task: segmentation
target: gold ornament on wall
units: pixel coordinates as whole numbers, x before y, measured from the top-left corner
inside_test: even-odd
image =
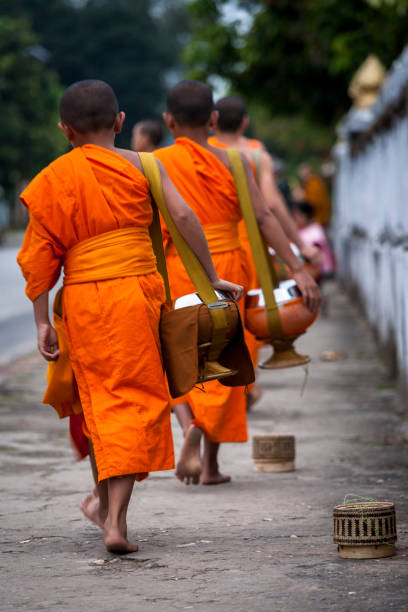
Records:
[[[374,54],[370,54],[357,71],[353,77],[348,89],[348,93],[353,102],[353,107],[362,109],[371,107],[375,102],[378,96],[382,86],[386,78],[386,69],[380,61]]]

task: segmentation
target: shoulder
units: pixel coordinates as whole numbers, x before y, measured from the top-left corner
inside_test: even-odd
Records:
[[[251,165],[245,153],[234,147],[229,148],[222,148],[214,146],[209,145],[208,150],[229,170],[231,170],[231,166],[228,154],[228,150],[234,150],[238,151],[245,170],[246,172],[251,171]]]
[[[251,148],[254,150],[259,150],[266,151],[266,147],[265,146],[260,140],[254,139],[246,139],[249,146]]]
[[[169,157],[171,157],[178,148],[178,146],[175,142],[174,144],[156,149],[153,153],[156,158],[159,159],[166,159]]]
[[[39,188],[46,183],[49,184],[51,181],[55,183],[59,179],[63,182],[69,180],[67,176],[67,168],[70,166],[72,158],[73,150],[59,157],[46,166],[35,176],[32,179],[21,195],[26,194],[29,190],[33,191],[34,189]]]
[[[253,167],[251,162],[247,154],[242,151],[240,151],[240,156],[244,167],[246,172],[251,174],[252,175],[253,173],[252,167],[253,169]]]
[[[57,174],[63,171],[63,169],[72,163],[72,159],[75,153],[74,154],[75,149],[71,149],[70,151],[60,156],[53,161],[42,169],[33,179],[33,181],[47,176],[54,173]]]
[[[142,167],[138,153],[128,149],[126,149],[116,148],[116,153],[124,158],[133,165],[140,171],[142,171]]]
[[[211,143],[208,140],[208,148],[207,150],[226,166],[228,166],[228,160],[227,147],[220,147]]]

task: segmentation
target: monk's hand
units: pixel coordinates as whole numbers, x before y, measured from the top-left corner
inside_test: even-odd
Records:
[[[37,338],[38,348],[42,356],[48,361],[56,361],[58,358],[60,353],[58,343],[57,333],[50,323],[40,323],[37,328]]]
[[[312,245],[304,245],[300,250],[301,256],[308,262],[314,266],[321,266],[323,257],[321,249],[319,247]]]
[[[217,279],[217,280],[211,283],[214,289],[218,291],[221,291],[232,297],[238,301],[242,298],[244,292],[244,288],[240,285],[221,279]]]
[[[321,301],[320,291],[317,284],[308,272],[303,267],[300,269],[292,272],[292,276],[296,283],[302,295],[304,304],[311,312],[315,312],[319,308]]]

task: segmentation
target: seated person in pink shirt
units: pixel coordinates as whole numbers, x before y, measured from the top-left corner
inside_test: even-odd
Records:
[[[326,278],[332,276],[335,270],[335,259],[323,226],[313,220],[313,210],[311,205],[306,201],[296,202],[292,209],[292,214],[298,229],[298,232],[303,242],[307,245],[320,247],[322,254],[321,278]]]

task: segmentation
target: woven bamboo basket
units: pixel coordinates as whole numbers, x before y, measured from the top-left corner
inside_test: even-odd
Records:
[[[273,434],[269,435],[262,435],[254,436],[253,441],[253,455],[255,470],[266,472],[282,472],[293,471],[295,468],[295,438],[293,435]]]
[[[334,541],[337,545],[340,556],[344,558],[363,559],[388,557],[395,554],[396,530],[396,521],[394,504],[390,502],[354,502],[336,506],[333,511],[334,521]]]

